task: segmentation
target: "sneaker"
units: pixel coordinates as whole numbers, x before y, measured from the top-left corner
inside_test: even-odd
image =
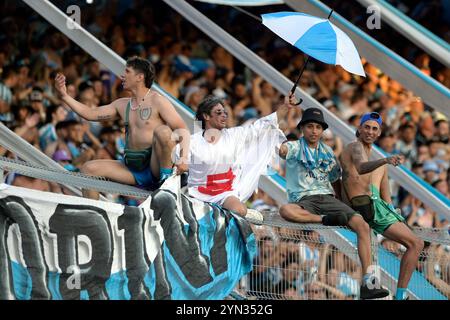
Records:
[[[255,224],[262,224],[262,223],[264,220],[263,216],[259,211],[252,209],[247,209],[247,213],[245,217],[246,219],[250,219],[252,220],[251,222]]]
[[[389,295],[389,291],[387,289],[381,288],[377,288],[369,289],[366,283],[360,286],[360,298],[361,300],[372,299],[376,299],[383,298]]]

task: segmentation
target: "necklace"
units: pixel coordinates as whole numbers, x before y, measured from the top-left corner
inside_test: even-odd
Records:
[[[147,92],[144,97],[143,97],[141,101],[137,106],[138,107],[134,107],[134,109],[131,102],[131,111],[134,111],[140,109],[141,105],[142,104],[149,93],[151,89],[149,88]],[[132,99],[131,97],[130,99]]]

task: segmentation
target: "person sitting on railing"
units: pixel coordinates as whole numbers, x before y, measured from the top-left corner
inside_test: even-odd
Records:
[[[85,163],[81,169],[82,173],[105,177],[123,183],[154,189],[158,188],[164,180],[172,174],[174,165],[170,154],[177,143],[172,138],[173,130],[179,129],[180,138],[182,146],[181,151],[181,161],[177,164],[178,174],[187,171],[187,162],[182,160],[186,157],[189,147],[189,135],[186,125],[167,98],[162,96],[151,88],[155,74],[154,68],[150,61],[137,57],[133,57],[127,60],[125,72],[122,76],[123,88],[132,91],[132,98],[120,98],[108,105],[97,108],[90,108],[74,99],[67,93],[65,76],[61,74],[56,75],[56,89],[60,95],[63,102],[67,104],[70,108],[86,120],[95,121],[110,120],[119,117],[125,120],[126,134],[126,142],[123,162],[114,160],[96,160]],[[90,198],[98,199],[98,192],[83,190],[84,195]]]
[[[188,185],[189,195],[202,201],[215,203],[240,215],[250,217],[256,220],[262,221],[264,217],[257,210],[248,209],[244,203],[250,198],[257,186],[260,175],[266,171],[267,167],[275,153],[275,149],[285,138],[278,126],[290,108],[294,107],[295,99],[294,95],[285,98],[284,103],[278,107],[277,111],[259,120],[248,126],[240,126],[232,128],[226,128],[226,122],[228,115],[222,100],[213,96],[208,96],[200,103],[196,115],[196,119],[201,122],[202,130],[192,135],[189,156],[189,172]]]
[[[368,161],[372,151],[372,144],[381,136],[382,120],[380,114],[373,112],[364,114],[361,119],[360,125],[356,133],[358,140],[347,145],[341,156],[341,162],[343,171],[342,178],[344,189],[353,209],[358,211],[375,232],[387,238],[400,243],[407,248],[401,260],[400,271],[395,299],[402,300],[407,298],[406,289],[412,274],[416,267],[419,256],[424,246],[424,242],[414,234],[405,222],[404,218],[395,209],[392,204],[389,185],[387,163],[398,167],[404,160],[404,156],[396,155],[372,161]]]
[[[334,197],[335,192],[340,198],[340,166],[331,148],[321,141],[322,132],[329,127],[324,119],[322,111],[317,108],[308,108],[304,112],[301,120],[298,125],[299,129],[303,132],[303,137],[296,141],[288,141],[283,143],[278,154],[287,161],[286,178],[286,184],[289,203],[284,205],[280,208],[280,215],[285,219],[293,222],[306,223],[320,223],[330,226],[348,226],[358,234],[358,252],[364,272],[367,272],[371,264],[369,226],[357,212]],[[369,299],[386,297],[390,292],[382,288],[374,288],[370,286],[371,274],[365,273],[360,291],[360,299]]]

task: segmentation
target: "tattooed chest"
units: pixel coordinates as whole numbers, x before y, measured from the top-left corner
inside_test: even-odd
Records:
[[[139,109],[134,112],[133,117],[130,117],[130,122],[134,125],[140,128],[151,126],[156,122],[156,118],[154,114],[153,109],[149,107],[144,107]]]
[[[138,120],[139,119],[143,121],[148,121],[150,118],[152,114],[152,108],[148,107],[141,107],[137,112],[138,116]]]

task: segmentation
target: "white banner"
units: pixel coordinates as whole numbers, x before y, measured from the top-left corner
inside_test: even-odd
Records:
[[[0,299],[218,299],[222,299],[230,293],[242,276],[251,271],[253,258],[256,253],[255,239],[248,222],[222,209],[179,194],[179,177],[172,177],[166,181],[162,187],[138,207],[130,207],[117,204],[15,187],[2,184],[0,193]]]

